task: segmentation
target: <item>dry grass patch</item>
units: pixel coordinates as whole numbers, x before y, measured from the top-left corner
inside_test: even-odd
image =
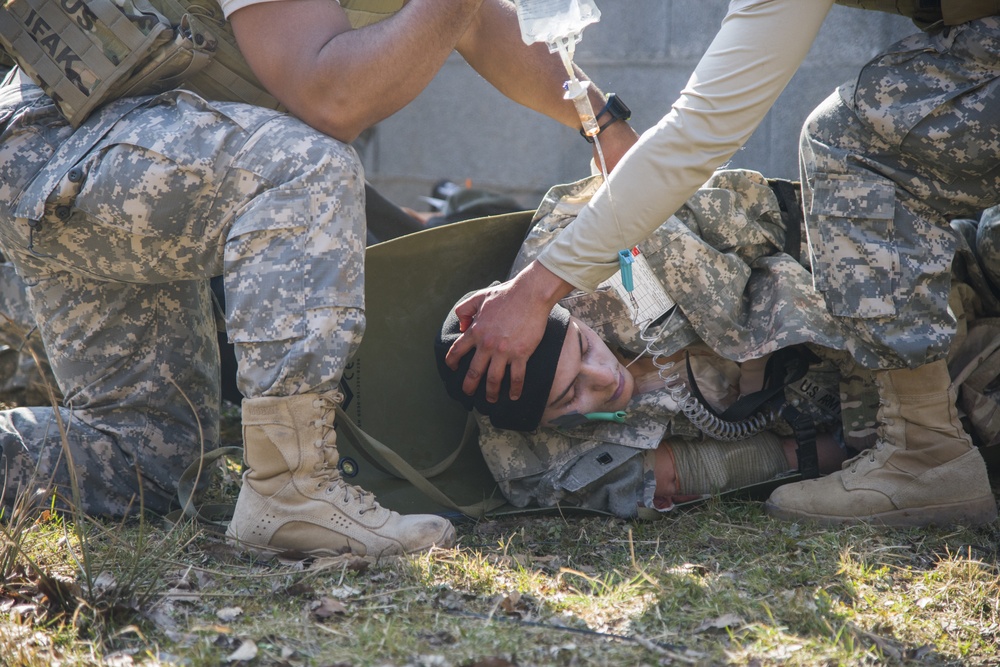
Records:
[[[2,520],[6,534],[0,550],[0,663],[12,665],[337,665],[423,665],[495,667],[506,665],[819,665],[986,665],[1000,663],[1000,578],[997,565],[1000,525],[973,530],[878,530],[866,527],[832,530],[771,521],[754,501],[715,501],[651,524],[586,517],[516,517],[459,525],[459,546],[418,556],[373,562],[350,557],[291,563],[254,561],[236,553],[216,535],[191,525],[170,528],[147,522],[108,525],[46,512]]]

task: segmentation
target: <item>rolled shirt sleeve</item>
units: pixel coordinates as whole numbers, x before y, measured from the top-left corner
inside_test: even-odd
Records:
[[[228,18],[237,10],[255,4],[266,2],[279,1],[277,0],[220,0],[220,5],[223,11],[224,16]]]

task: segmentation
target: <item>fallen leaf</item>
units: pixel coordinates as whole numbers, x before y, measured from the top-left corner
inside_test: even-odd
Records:
[[[135,664],[132,656],[125,652],[117,652],[109,655],[105,658],[104,663],[107,667],[130,667]]]
[[[296,582],[282,589],[280,587],[277,592],[283,592],[288,595],[293,596],[306,596],[315,593],[315,588],[310,584],[306,582]]]
[[[460,594],[454,591],[448,591],[443,593],[439,593],[436,597],[436,603],[445,610],[454,611],[460,611],[465,609],[465,601]]]
[[[231,622],[243,613],[242,607],[226,607],[216,611],[216,616],[222,621],[227,623]]]
[[[191,575],[192,570],[189,568],[186,570],[172,573],[166,577],[166,582],[172,585],[172,589],[183,590],[189,590],[193,589],[195,584]]]
[[[246,640],[232,653],[225,659],[229,662],[236,662],[253,660],[258,655],[258,646],[251,640]]]
[[[740,625],[744,622],[737,614],[724,614],[722,616],[704,621],[693,631],[698,632],[703,632],[712,629],[723,629],[734,626]]]
[[[521,595],[516,591],[510,593],[501,600],[499,605],[503,612],[508,615],[521,617],[528,609],[527,605],[522,602]]]
[[[143,611],[142,615],[159,629],[165,632],[170,631],[176,631],[178,628],[178,622],[172,617],[173,605],[168,601],[162,601]]]
[[[341,587],[331,589],[328,594],[332,597],[339,599],[344,599],[356,596],[361,592],[360,589],[354,588],[346,585]]]
[[[563,560],[562,556],[555,555],[543,556],[534,556],[532,559],[533,564],[545,566],[558,569],[561,565]]]
[[[104,571],[97,576],[93,582],[93,592],[100,594],[113,590],[118,586],[115,578],[111,573]]]
[[[311,611],[312,616],[318,620],[324,620],[334,616],[347,614],[347,607],[340,601],[330,597],[323,597]]]
[[[308,568],[309,571],[316,572],[332,569],[345,569],[349,571],[362,572],[369,568],[370,560],[364,558],[351,553],[346,553],[333,557],[316,558]]]

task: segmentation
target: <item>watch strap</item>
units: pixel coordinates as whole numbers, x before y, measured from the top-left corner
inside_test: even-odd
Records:
[[[580,133],[588,143],[593,143],[594,137],[600,135],[607,127],[620,120],[627,121],[631,118],[631,111],[616,93],[611,93],[607,97],[604,105],[599,112],[594,117],[599,123],[602,116],[606,114],[610,114],[611,118],[598,126],[598,132],[593,136],[588,136],[581,127]]]

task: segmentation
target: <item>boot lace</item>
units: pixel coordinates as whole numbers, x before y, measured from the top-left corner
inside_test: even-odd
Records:
[[[320,438],[315,444],[322,452],[322,458],[314,467],[312,476],[317,479],[318,487],[326,486],[325,491],[329,495],[342,488],[343,494],[341,500],[345,506],[358,505],[358,514],[363,514],[380,508],[373,494],[357,486],[346,483],[342,478],[338,467],[339,455],[334,439],[330,437],[335,429],[336,408],[344,402],[344,395],[339,389],[315,396],[314,405],[320,413],[314,425],[320,433]]]
[[[856,473],[858,466],[864,458],[868,458],[869,462],[874,463],[876,460],[876,453],[883,448],[883,442],[880,437],[872,447],[864,450],[854,457],[844,462],[843,467],[849,466],[849,472]]]

